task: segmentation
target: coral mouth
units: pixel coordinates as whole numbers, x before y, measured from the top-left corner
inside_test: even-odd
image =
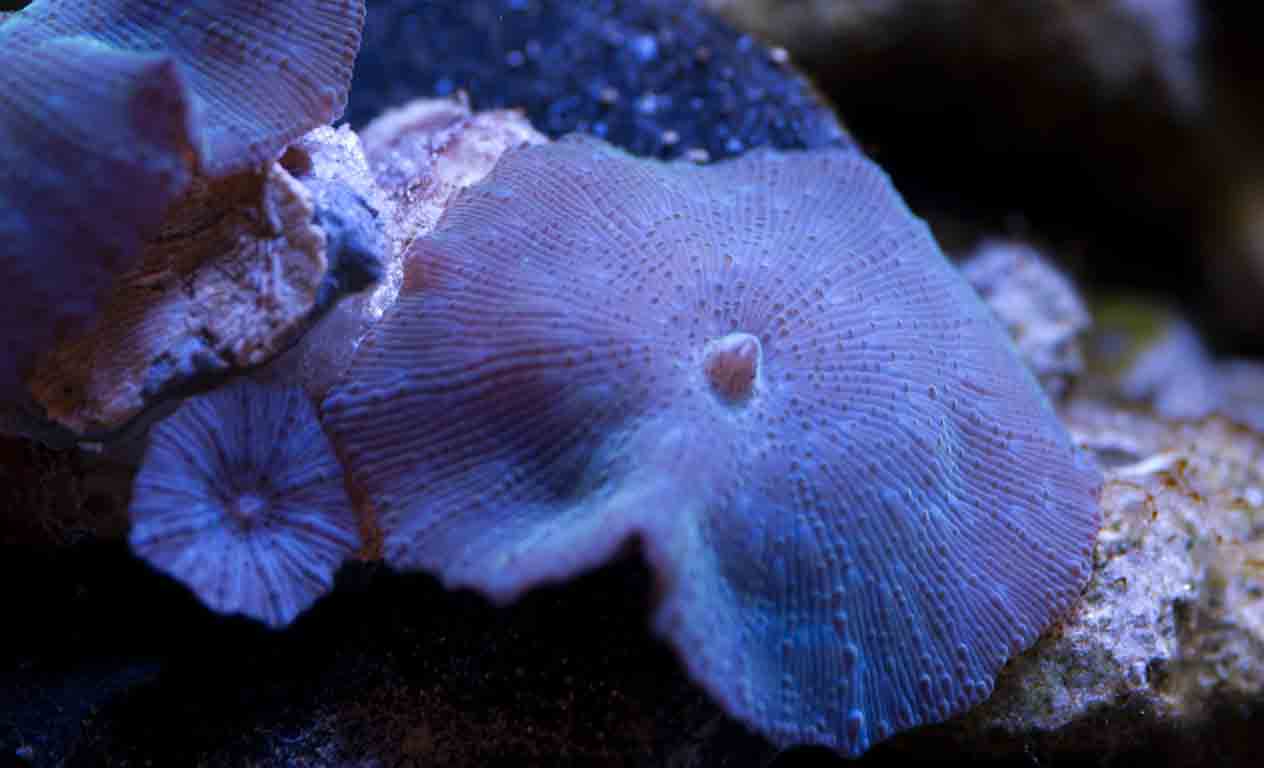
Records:
[[[747,400],[754,391],[762,355],[762,350],[759,340],[753,335],[742,332],[734,332],[709,343],[704,356],[704,372],[713,390],[725,400],[736,403]]]
[[[252,529],[262,524],[266,519],[269,505],[265,498],[257,493],[248,492],[242,494],[235,499],[229,508],[231,518],[243,529]]]

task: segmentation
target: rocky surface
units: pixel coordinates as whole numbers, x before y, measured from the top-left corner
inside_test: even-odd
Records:
[[[366,125],[360,133],[366,153],[380,187],[393,204],[394,215],[388,227],[396,253],[401,253],[413,239],[430,231],[449,202],[457,192],[478,182],[489,172],[507,148],[546,142],[546,137],[535,129],[521,112],[513,110],[472,111],[466,97],[434,99],[418,99],[389,109]],[[389,290],[397,291],[399,274],[397,269]]]
[[[1051,750],[1070,748],[1117,752],[1157,731],[1181,732],[1209,726],[1213,717],[1227,710],[1250,711],[1264,696],[1264,437],[1218,418],[1188,423],[1169,422],[1141,413],[1082,399],[1067,406],[1066,417],[1073,434],[1107,466],[1102,499],[1104,522],[1096,549],[1093,578],[1074,614],[1006,669],[992,698],[957,725],[964,739],[1017,753],[1037,743]],[[1106,718],[1113,727],[1097,727]]]
[[[1159,416],[1170,421],[1201,420],[1214,414],[1257,431],[1264,431],[1264,364],[1244,358],[1218,358],[1188,318],[1178,308],[1138,297],[1121,295],[1097,302],[1094,312],[1095,326],[1086,341],[1091,373],[1082,383],[1082,389],[1100,398],[1117,397],[1136,404],[1148,405]]]
[[[1050,397],[1056,401],[1064,396],[1070,384],[1084,369],[1082,338],[1092,325],[1088,309],[1070,281],[1033,247],[1018,241],[991,240],[980,244],[966,256],[961,265],[963,275],[985,300],[1007,329],[1024,361],[1036,375]]]
[[[358,135],[345,126],[337,133],[338,143],[318,142],[313,147],[297,146],[314,177],[335,178],[362,167],[366,172],[351,174],[362,181],[356,191],[382,213],[379,225],[386,240],[377,281],[371,290],[343,299],[289,351],[254,376],[261,381],[299,382],[318,403],[346,368],[364,335],[396,299],[407,268],[403,257],[409,241],[432,230],[446,206],[459,191],[480,181],[508,148],[546,141],[518,112],[502,110],[474,113],[462,99],[421,99],[388,111],[372,122]]]
[[[466,92],[475,111],[521,108],[534,127],[551,138],[575,131],[593,134],[636,154],[663,157],[730,157],[757,146],[800,148],[851,143],[835,114],[786,60],[784,52],[762,46],[694,3],[677,0],[469,0],[459,1],[371,0],[347,116],[357,129],[384,111],[417,98],[442,98]]]
[[[278,161],[259,172],[248,172],[197,185],[166,218],[160,234],[144,247],[140,265],[121,276],[105,302],[102,315],[87,332],[64,341],[42,358],[30,382],[32,396],[51,421],[80,438],[109,437],[155,405],[267,362],[293,344],[342,294],[359,290],[375,281],[386,252],[373,210],[354,191],[355,175],[368,176],[367,167],[344,166],[336,177],[303,179],[303,169],[289,170]],[[306,142],[335,141],[337,135],[330,131]]]

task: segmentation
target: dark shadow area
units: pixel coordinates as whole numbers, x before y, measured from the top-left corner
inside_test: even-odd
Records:
[[[66,553],[69,558],[28,558],[5,550],[2,577],[39,585],[16,596],[15,666],[0,670],[0,753],[7,758],[26,747],[34,765],[96,766],[385,765],[507,766],[521,765],[732,766],[736,768],[927,764],[964,759],[980,765],[1253,765],[1253,735],[1264,722],[1260,708],[1217,713],[1202,731],[1156,733],[1124,754],[1104,754],[1094,749],[1093,729],[1109,729],[1109,722],[1087,724],[1085,734],[1063,734],[1057,744],[1033,744],[1016,756],[1011,744],[990,753],[986,744],[964,750],[949,727],[930,727],[880,745],[856,762],[813,747],[779,753],[724,715],[682,673],[674,655],[648,628],[653,580],[635,552],[566,586],[542,588],[503,609],[467,592],[450,592],[427,576],[401,575],[371,564],[343,568],[336,591],[284,632],[271,632],[251,622],[208,614],[185,589],[150,572],[119,546],[92,545]]]
[[[760,740],[724,717],[681,673],[673,654],[648,631],[650,576],[634,555],[565,587],[540,589],[509,608],[498,608],[467,592],[448,592],[430,577],[400,575],[370,564],[345,568],[336,591],[284,632],[271,632],[249,621],[212,616],[183,588],[149,571],[120,546],[92,545],[65,553],[66,558],[28,558],[6,551],[4,576],[38,583],[14,604],[25,629],[16,636],[16,665],[0,672],[0,712],[6,713],[0,742],[6,755],[27,747],[38,765],[152,765],[345,764],[357,756],[375,755],[383,766],[414,758],[423,764],[476,765],[549,764],[556,759],[593,764],[660,765],[682,750],[708,764],[757,765],[772,754]]]
[[[969,222],[974,231],[1032,237],[1047,244],[1094,291],[1156,295],[1188,310],[1221,352],[1264,354],[1264,335],[1228,323],[1215,288],[1208,228],[1221,219],[1219,180],[1252,152],[1264,123],[1260,102],[1230,103],[1256,87],[1209,89],[1205,111],[1191,115],[1165,102],[1157,85],[1143,80],[1129,89],[1107,92],[1069,56],[1061,67],[1055,51],[1017,48],[1018,41],[1038,39],[1037,33],[1015,34],[1009,28],[1042,29],[1041,4],[1007,3],[996,16],[930,4],[920,18],[905,12],[894,39],[865,49],[840,46],[797,61],[834,103],[857,142],[888,170],[913,209],[928,216]],[[1259,14],[1247,4],[1203,3],[1204,30],[1198,60],[1210,83],[1258,83],[1262,64],[1246,16]],[[1224,127],[1209,141],[1208,124]]]

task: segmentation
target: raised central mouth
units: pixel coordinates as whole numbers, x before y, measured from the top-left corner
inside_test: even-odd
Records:
[[[759,340],[753,335],[742,332],[734,332],[708,343],[703,363],[705,374],[712,388],[718,395],[731,402],[740,402],[749,398],[755,388],[762,352]]]
[[[232,504],[230,508],[233,519],[244,528],[250,528],[262,523],[267,514],[268,504],[264,497],[256,493],[247,492],[239,495]]]

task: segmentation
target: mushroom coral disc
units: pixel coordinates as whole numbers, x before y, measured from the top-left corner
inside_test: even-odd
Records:
[[[437,572],[449,585],[475,587],[500,601],[603,563],[628,539],[638,538],[660,586],[653,626],[675,647],[688,670],[727,710],[780,745],[816,742],[853,756],[898,730],[950,717],[987,697],[999,668],[1070,607],[1087,579],[1098,522],[1099,473],[1075,447],[1000,327],[876,166],[858,154],[832,149],[787,155],[763,150],[707,168],[634,159],[594,140],[574,139],[508,152],[485,182],[461,195],[431,235],[412,244],[406,292],[361,347],[345,385],[324,403],[334,441],[380,515],[390,563]]]
[[[38,353],[45,351],[59,334],[78,329],[95,311],[98,299],[118,275],[133,264],[146,234],[155,231],[165,207],[186,187],[192,175],[193,131],[180,73],[167,57],[149,53],[115,52],[83,38],[60,38],[43,44],[24,60],[5,49],[7,31],[22,22],[10,19],[0,31],[0,279],[11,291],[0,310],[0,401],[20,398],[23,379]],[[59,92],[59,82],[75,83]]]
[[[212,609],[222,613],[241,613],[275,627],[284,626],[331,588],[335,571],[359,546],[358,523],[343,484],[341,469],[305,395],[297,388],[276,388],[243,382],[191,399],[153,428],[143,466],[136,479],[131,508],[131,546],[137,554],[187,585]]]
[[[0,104],[31,116],[57,118],[57,105],[98,87],[76,70],[60,76],[50,68],[40,70],[38,62],[50,56],[49,42],[76,41],[88,57],[98,54],[104,62],[121,55],[162,57],[181,71],[187,89],[183,96],[195,114],[200,168],[213,178],[273,160],[288,143],[314,127],[337,120],[344,108],[365,15],[364,0],[37,0],[0,26],[0,61],[9,66],[0,80],[13,89],[0,95]],[[82,131],[76,139],[102,153],[128,152],[131,148],[108,145],[109,135],[94,141],[93,124],[97,117],[87,104],[78,106],[81,125],[60,125],[50,119],[44,127],[68,133]],[[148,115],[145,103],[134,103],[132,119],[136,133],[145,134]],[[77,107],[68,103],[61,106],[68,113]]]

